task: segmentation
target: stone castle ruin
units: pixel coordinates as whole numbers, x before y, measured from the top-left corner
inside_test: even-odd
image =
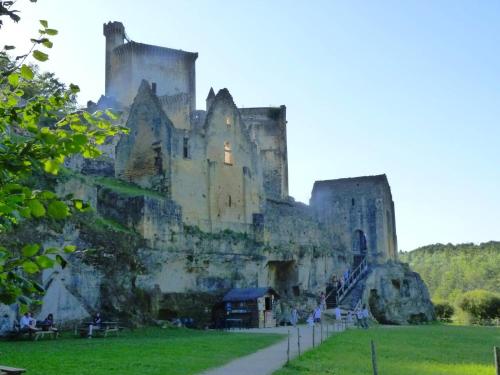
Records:
[[[175,316],[193,316],[202,321],[210,321],[213,307],[231,287],[271,287],[279,293],[283,310],[293,304],[306,310],[315,303],[321,291],[326,291],[333,276],[340,277],[346,269],[355,270],[361,263],[367,266],[337,303],[352,309],[360,301],[368,304],[373,315],[382,322],[399,323],[433,319],[433,309],[425,286],[419,276],[397,260],[397,241],[394,203],[387,177],[382,175],[315,181],[309,205],[295,201],[288,193],[287,125],[286,107],[238,108],[227,88],[208,92],[204,110],[197,109],[195,64],[199,54],[134,42],[127,39],[124,26],[118,21],[103,25],[106,42],[105,93],[96,104],[89,101],[89,110],[111,107],[122,114],[121,120],[130,132],[115,143],[104,145],[105,156],[96,161],[75,160],[71,161],[72,175],[58,186],[60,194],[71,193],[90,202],[95,210],[94,216],[65,226],[63,235],[46,237],[44,242],[59,244],[71,241],[88,250],[74,255],[66,270],[46,271],[42,280],[48,288],[41,312],[51,311],[61,320],[81,319],[98,310],[146,319],[165,319]]]

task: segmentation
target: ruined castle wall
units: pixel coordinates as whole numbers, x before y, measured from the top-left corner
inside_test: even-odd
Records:
[[[195,73],[195,63],[197,54],[132,42],[114,48],[111,58],[111,75],[112,79],[109,83],[109,90],[105,95],[113,97],[123,105],[131,105],[142,80],[146,80],[156,84],[156,92],[157,96],[184,94],[189,95],[190,110],[196,110]]]
[[[152,92],[147,82],[144,80],[135,99],[126,125],[130,131],[128,136],[121,138],[116,147],[115,176],[120,179],[137,184],[142,187],[170,195],[171,155],[171,148],[173,125],[161,109],[158,99]]]
[[[172,122],[177,129],[190,129],[190,109],[191,111],[190,102],[190,95],[183,93],[175,95],[160,96],[159,98],[162,108],[168,117]]]
[[[331,278],[346,269],[346,258],[333,245],[331,239],[320,223],[316,219],[313,210],[307,205],[290,200],[286,201],[277,201],[267,199],[264,214],[264,239],[267,250],[266,255],[268,262],[269,281],[273,286],[273,273],[281,273],[287,276],[288,282],[292,283],[286,288],[275,286],[289,297],[294,296],[305,291],[319,293]],[[294,267],[294,273],[291,268],[287,269],[283,267]],[[288,266],[284,261],[292,262]]]
[[[389,258],[395,258],[397,249],[394,221],[394,206],[388,182],[385,175],[373,176],[315,182],[311,199],[311,206],[316,213],[318,219],[339,244],[342,250],[353,255],[353,250],[361,247],[360,232],[366,240],[366,253],[371,261],[382,261]]]
[[[319,247],[327,246],[329,241],[318,222],[314,216],[314,212],[306,205],[302,203],[293,201],[282,201],[267,199],[266,202],[264,214],[265,241],[272,246],[305,245],[309,245]]]
[[[259,147],[262,162],[264,187],[267,197],[275,199],[285,199],[288,195],[288,172],[287,149],[286,126],[286,107],[282,106],[278,108],[240,108],[239,110],[246,125],[249,127],[254,138]]]
[[[180,205],[183,211],[183,221],[189,225],[196,226],[205,231],[210,231],[208,199],[208,164],[205,154],[205,140],[199,133],[176,129],[174,132],[172,162],[172,199]]]
[[[253,222],[253,214],[260,212],[262,181],[260,163],[256,144],[250,139],[248,131],[242,121],[238,111],[226,89],[220,91],[207,116],[205,127],[206,151],[206,157],[209,161],[208,172],[208,180],[209,214],[212,225],[214,231],[226,229],[228,223],[234,223],[249,225]]]

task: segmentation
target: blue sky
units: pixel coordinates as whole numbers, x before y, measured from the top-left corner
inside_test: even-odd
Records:
[[[49,25],[60,30],[45,69],[53,71],[64,81],[79,84],[82,90],[80,100],[97,99],[104,90],[104,41],[101,24],[110,20],[122,21],[130,38],[136,41],[199,52],[197,63],[197,104],[202,109],[209,89],[229,88],[238,106],[287,105],[290,194],[307,204],[314,180],[387,173],[395,202],[399,247],[404,250],[435,242],[479,242],[500,239],[500,2],[496,1],[258,1],[84,1],[40,0],[35,4],[19,0],[23,18],[20,24],[6,27],[0,34],[0,43],[22,43],[36,34],[37,19],[48,19]]]

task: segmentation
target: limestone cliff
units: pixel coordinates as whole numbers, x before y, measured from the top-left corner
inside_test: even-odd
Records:
[[[379,323],[388,324],[405,324],[429,322],[435,319],[434,309],[426,286],[419,274],[411,270],[408,264],[397,262],[388,262],[373,267],[366,279],[362,300],[368,305],[373,316]]]

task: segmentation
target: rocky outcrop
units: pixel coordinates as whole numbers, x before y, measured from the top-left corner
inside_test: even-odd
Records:
[[[365,286],[363,294],[363,302],[368,305],[372,314],[379,323],[386,324],[412,324],[430,321],[435,319],[434,309],[426,286],[419,274],[411,270],[407,263],[391,262],[373,266],[365,281]]]

